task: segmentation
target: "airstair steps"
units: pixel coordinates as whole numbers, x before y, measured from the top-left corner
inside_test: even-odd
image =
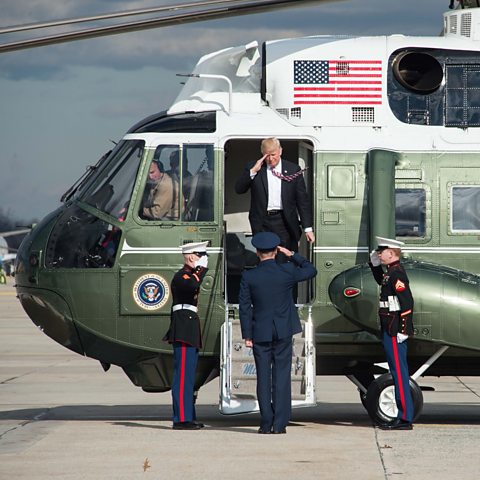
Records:
[[[230,316],[222,331],[222,343],[222,350],[226,350],[222,355],[222,393],[221,410],[225,413],[236,413],[259,410],[256,400],[256,369],[252,349],[246,347],[241,334],[240,322],[238,318],[238,310],[230,310]],[[302,321],[302,332],[293,337],[292,366],[292,404],[315,404],[314,385],[314,379],[307,380],[307,374],[314,377],[315,369],[314,364],[315,358],[314,351],[312,361],[312,343],[311,338],[307,346],[306,335],[306,322]],[[229,410],[231,405],[235,405],[239,408],[238,412]],[[307,361],[310,361],[310,367],[307,369]]]

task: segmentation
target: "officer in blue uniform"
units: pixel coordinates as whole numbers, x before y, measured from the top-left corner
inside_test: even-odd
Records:
[[[388,363],[395,385],[395,396],[398,409],[398,416],[392,423],[380,425],[380,428],[391,430],[411,430],[414,413],[413,403],[409,383],[409,371],[407,361],[407,351],[408,337],[413,335],[413,311],[414,303],[407,275],[400,262],[401,248],[404,244],[399,241],[381,237],[376,237],[378,246],[370,255],[371,260],[369,264],[376,282],[381,285],[379,305],[379,313],[381,328],[382,340]],[[386,266],[386,273],[383,268],[382,264]]]
[[[208,269],[208,257],[206,249],[208,242],[196,242],[181,246],[185,262],[184,266],[173,276],[171,288],[173,298],[170,327],[163,339],[173,345],[174,355],[174,372],[172,386],[173,414],[173,429],[184,430],[197,430],[203,428],[204,424],[196,421],[194,398],[195,373],[198,360],[198,351],[202,346],[200,322],[197,312],[198,298],[201,283]]]
[[[239,310],[242,334],[246,347],[253,347],[253,351],[257,375],[257,396],[260,408],[261,422],[258,432],[262,434],[277,433],[286,433],[286,427],[291,417],[291,383],[292,335],[299,333],[302,329],[292,295],[292,289],[298,282],[313,278],[316,274],[316,269],[311,263],[297,253],[280,246],[280,236],[271,232],[261,232],[254,235],[252,243],[256,249],[260,262],[254,269],[245,271],[242,276],[239,295]],[[277,252],[286,255],[290,261],[279,265],[275,260]]]

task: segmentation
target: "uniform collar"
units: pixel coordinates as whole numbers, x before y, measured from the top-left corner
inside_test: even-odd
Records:
[[[261,266],[262,264],[266,264],[265,265],[270,263],[275,262],[275,258],[271,259],[269,259],[261,261],[260,262],[258,265]]]
[[[396,260],[398,261],[395,261],[391,263],[386,266],[387,268],[387,270],[392,268],[393,267],[398,266],[400,264],[400,260]]]

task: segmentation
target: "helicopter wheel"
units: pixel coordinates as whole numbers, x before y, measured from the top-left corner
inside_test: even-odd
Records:
[[[398,411],[395,398],[395,390],[393,378],[389,372],[380,376],[372,382],[367,391],[364,402],[362,398],[362,393],[360,396],[363,403],[373,421],[382,424],[389,423],[397,417]],[[423,408],[423,394],[418,384],[411,378],[409,380],[414,410],[414,416],[413,421],[417,420],[420,415]]]
[[[367,398],[367,393],[365,393],[359,390],[359,395],[361,402],[363,406],[367,411],[368,413]]]

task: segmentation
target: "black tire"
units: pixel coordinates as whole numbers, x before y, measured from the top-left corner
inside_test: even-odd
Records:
[[[366,410],[368,413],[367,398],[367,393],[365,393],[359,389],[359,395],[361,402],[363,406]]]
[[[355,373],[351,373],[356,380],[358,382],[367,390],[370,385],[375,379],[374,375],[371,372],[370,364],[366,367],[362,370],[356,370]],[[358,389],[360,399],[362,404],[367,411],[366,394],[359,386]]]
[[[396,417],[396,407],[394,391],[394,382],[390,372],[380,376],[372,382],[367,391],[365,398],[365,403],[362,401],[369,415],[374,422],[378,424],[386,424],[392,422]],[[412,397],[414,409],[414,416],[413,421],[416,421],[420,415],[423,408],[423,395],[419,386],[414,380],[410,378],[410,389]]]

